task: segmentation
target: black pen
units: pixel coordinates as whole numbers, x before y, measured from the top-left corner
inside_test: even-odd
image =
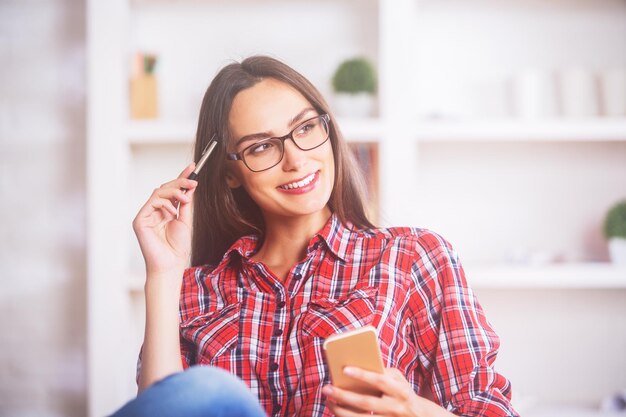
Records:
[[[197,164],[194,171],[186,178],[192,180],[196,180],[197,177],[200,171],[205,164],[218,142],[212,138],[212,140],[208,143],[203,152],[200,159]],[[182,188],[185,193],[188,189]]]

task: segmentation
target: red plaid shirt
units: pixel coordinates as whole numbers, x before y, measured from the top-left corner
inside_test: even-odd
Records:
[[[500,342],[467,283],[458,257],[448,242],[430,230],[411,228],[397,228],[354,231],[346,227],[333,215],[324,228],[310,240],[304,259],[293,267],[284,283],[277,280],[264,265],[251,259],[257,248],[257,237],[243,237],[230,248],[219,265],[189,268],[185,273],[181,297],[181,344],[183,365],[203,364],[221,367],[238,376],[251,388],[268,414],[274,416],[331,416],[321,393],[322,386],[330,382],[322,350],[323,339],[334,333],[370,324],[377,328],[384,363],[401,371],[419,394],[431,397],[453,413],[465,416],[518,416],[510,404],[511,384],[492,368]]]

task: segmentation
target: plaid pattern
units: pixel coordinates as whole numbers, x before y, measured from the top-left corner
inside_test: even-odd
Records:
[[[321,393],[322,386],[330,382],[324,361],[322,345],[325,338],[334,333],[370,324],[377,328],[384,363],[403,372],[418,394],[429,397],[456,414],[466,416],[518,416],[510,404],[511,387],[509,381],[492,368],[500,342],[467,283],[458,257],[448,242],[429,230],[413,228],[397,228],[354,231],[343,225],[334,214],[326,225],[309,243],[305,259],[293,267],[284,283],[279,282],[263,265],[250,259],[257,246],[257,237],[243,237],[232,246],[218,265],[189,268],[185,273],[181,298],[181,347],[184,366],[203,364],[221,367],[240,377],[259,398],[269,416],[330,416]]]

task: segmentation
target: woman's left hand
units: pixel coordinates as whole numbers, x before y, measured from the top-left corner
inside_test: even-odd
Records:
[[[324,386],[322,393],[327,396],[328,405],[333,414],[339,417],[376,416],[413,417],[452,416],[452,414],[436,404],[416,394],[411,385],[400,371],[394,368],[386,368],[384,374],[376,373],[353,367],[346,367],[343,372],[351,377],[362,381],[383,392],[382,397],[361,394],[343,389],[330,385]]]

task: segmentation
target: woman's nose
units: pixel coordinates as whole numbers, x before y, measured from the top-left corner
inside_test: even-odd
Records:
[[[290,138],[284,142],[284,152],[282,164],[283,170],[287,171],[296,170],[300,169],[306,165],[306,152],[297,147],[294,142]]]

